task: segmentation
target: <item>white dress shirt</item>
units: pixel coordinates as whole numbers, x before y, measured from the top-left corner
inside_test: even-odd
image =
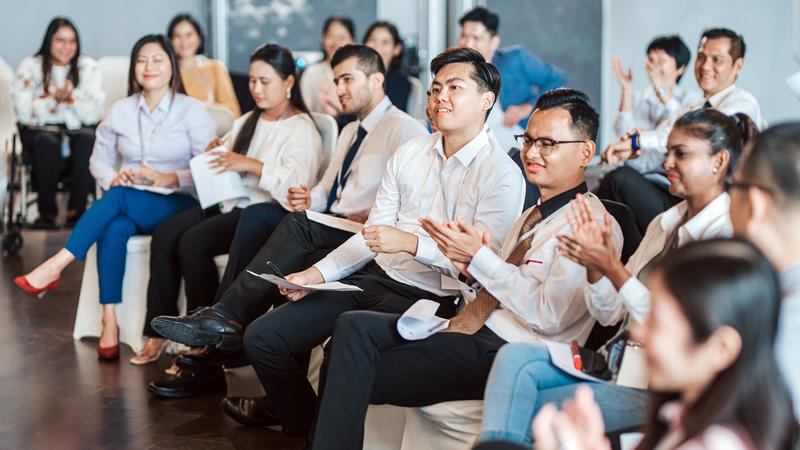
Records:
[[[688,209],[687,201],[682,201],[658,216],[650,223],[640,244],[625,266],[631,275],[618,292],[608,278],[604,277],[594,284],[585,283],[585,296],[589,312],[603,325],[615,324],[623,318],[629,312],[633,320],[640,323],[644,320],[651,306],[649,289],[637,277],[640,271],[663,250],[667,240],[672,232],[681,222]],[[707,206],[678,229],[678,247],[688,242],[720,237],[729,237],[733,234],[729,214],[730,199],[728,193],[722,193],[708,204]]]
[[[104,119],[97,128],[94,148],[90,161],[90,172],[103,189],[108,189],[120,170],[138,170],[141,166],[143,153],[147,164],[160,172],[175,172],[178,177],[180,190],[193,193],[193,184],[188,160],[204,151],[210,141],[216,137],[216,124],[201,102],[185,95],[168,93],[151,113],[142,94],[135,94],[115,102]],[[140,130],[145,142],[144,149],[140,139]],[[117,169],[116,162],[121,156],[121,163]]]
[[[552,341],[569,342],[574,339],[582,345],[590,333],[595,321],[587,309],[583,289],[586,282],[586,269],[557,251],[559,234],[568,234],[572,231],[565,214],[571,210],[568,201],[575,197],[577,189],[566,193],[566,198],[555,197],[541,204],[543,214],[549,201],[560,201],[562,206],[544,218],[527,233],[518,237],[522,225],[533,207],[522,214],[509,232],[498,255],[485,245],[474,256],[467,270],[481,286],[494,296],[500,304],[487,320],[486,326],[507,342],[540,342],[540,337]],[[522,265],[518,266],[505,262],[520,241],[532,234],[533,238],[530,249],[525,254]],[[603,221],[606,211],[602,203],[594,194],[584,193],[591,205],[595,220]],[[613,220],[612,241],[618,255],[622,247],[623,237],[619,225]],[[465,299],[470,302],[476,295],[473,290],[462,288]]]
[[[635,159],[628,160],[625,164],[642,173],[660,168],[667,151],[667,141],[675,120],[666,118],[655,129],[641,132],[639,139],[642,155]],[[739,113],[747,114],[760,131],[767,127],[767,123],[763,117],[758,103],[753,95],[734,84],[712,96],[708,100],[712,107],[728,115]],[[678,117],[692,110],[702,108],[706,100],[702,99],[679,112]]]
[[[800,260],[780,275],[783,294],[776,340],[777,361],[781,369],[792,396],[796,416],[800,421],[800,361],[796,352],[800,341]]]
[[[394,280],[423,289],[439,296],[454,295],[458,293],[457,269],[438,249],[436,244],[420,226],[419,219],[428,215],[439,222],[455,220],[459,215],[481,231],[490,231],[495,247],[501,243],[521,211],[524,199],[524,180],[518,167],[487,133],[484,129],[450,158],[445,157],[441,133],[415,138],[399,148],[389,160],[373,207],[366,225],[386,224],[416,234],[419,241],[415,257],[403,252],[394,254],[374,254],[366,245],[362,234],[357,233],[315,265],[326,281],[339,280],[357,271],[373,259]]]
[[[248,173],[243,176],[243,183],[249,195],[248,199],[239,200],[235,206],[243,208],[253,203],[276,201],[286,209],[290,210],[287,197],[289,186],[312,185],[317,181],[317,176],[324,157],[322,147],[322,138],[310,116],[304,112],[276,121],[267,121],[261,118],[258,122],[246,155],[263,163],[262,173],[258,177]],[[240,117],[234,122],[230,137],[226,143],[226,147],[231,150],[238,134],[251,112]]]
[[[71,103],[64,102],[58,103],[53,96],[56,86],[56,80],[65,80],[71,67],[51,67],[51,88],[48,95],[44,96],[44,89],[41,56],[23,58],[16,72],[12,89],[12,96],[18,121],[24,125],[37,126],[52,124],[63,124],[69,129],[77,129],[84,125],[92,125],[98,123],[103,115],[106,96],[102,84],[102,75],[96,66],[95,60],[86,56],[78,56],[78,66],[79,84],[73,87]]]
[[[665,104],[659,99],[654,88],[650,86],[643,90],[635,92],[633,96],[633,107],[631,111],[620,111],[617,116],[614,127],[617,135],[621,136],[635,128],[642,131],[655,129],[665,120],[673,124],[680,112],[694,105],[705,102],[699,90],[686,90],[675,84],[671,99]]]
[[[338,138],[336,150],[326,171],[320,181],[311,191],[311,210],[323,213],[327,205],[329,194],[349,150],[356,138],[359,125],[363,127],[367,132],[350,166],[349,173],[345,186],[338,185],[337,197],[331,208],[331,212],[343,216],[366,216],[374,203],[381,179],[377,174],[382,174],[390,157],[397,148],[414,138],[428,134],[422,124],[393,105],[386,95],[362,121],[351,122],[343,128]]]

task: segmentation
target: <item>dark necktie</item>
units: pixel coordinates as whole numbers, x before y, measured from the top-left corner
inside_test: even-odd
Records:
[[[709,102],[711,101],[705,100],[707,101],[703,104],[703,108],[713,108],[713,105]]]
[[[356,138],[355,140],[349,149],[345,157],[339,172],[337,174],[329,194],[325,213],[330,213],[330,209],[337,198],[337,192],[340,186],[340,177],[341,179],[341,187],[343,190],[349,175],[349,168],[360,146],[367,134],[367,131],[360,125],[359,125]]]
[[[451,320],[446,332],[455,332],[472,335],[478,331],[485,323],[491,314],[499,306],[499,301],[484,288],[479,291],[475,299],[464,307],[460,313]],[[505,262],[518,266],[521,264],[532,243],[533,233],[529,237],[518,243],[510,255]],[[518,238],[530,231],[538,222],[542,220],[542,214],[538,206],[529,213],[522,226]]]

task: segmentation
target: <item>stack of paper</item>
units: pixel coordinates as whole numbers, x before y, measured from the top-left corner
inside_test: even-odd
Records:
[[[248,194],[244,186],[241,175],[236,172],[229,171],[221,173],[216,173],[219,169],[212,169],[208,166],[215,158],[219,156],[219,152],[227,152],[227,148],[221,146],[196,156],[190,160],[190,168],[200,204],[203,209],[228,200],[235,200],[243,198],[248,198]]]
[[[434,314],[438,309],[439,303],[425,299],[420,299],[413,305],[398,319],[397,326],[398,333],[406,340],[422,340],[445,329],[449,326],[449,320],[438,317]]]

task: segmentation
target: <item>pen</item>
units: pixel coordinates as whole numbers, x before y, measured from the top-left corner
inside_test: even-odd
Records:
[[[267,261],[266,266],[271,270],[278,276],[285,279],[285,277],[275,264],[270,261]]]
[[[576,340],[571,340],[571,349],[573,357],[573,363],[576,370],[582,371],[583,369],[582,359],[579,352],[579,348]]]
[[[529,259],[530,260],[526,260],[525,264],[534,263],[539,264],[543,264],[543,262],[542,261]]]

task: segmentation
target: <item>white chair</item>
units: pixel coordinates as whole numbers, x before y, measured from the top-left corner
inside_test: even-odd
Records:
[[[230,131],[233,125],[235,118],[232,112],[226,108],[213,105],[206,105],[206,109],[217,125],[217,136],[221,137]]]
[[[1,56],[0,59],[0,146],[17,131],[16,126],[17,120],[11,96],[12,87],[14,76],[13,70]]]
[[[435,450],[439,449],[458,450],[471,450],[480,434],[483,409],[483,400],[467,400],[465,401],[450,401],[419,408],[406,408],[406,418],[401,450]]]
[[[129,58],[126,56],[108,56],[97,59],[97,68],[102,75],[103,81],[103,89],[106,95],[105,105],[104,110],[107,112],[114,102],[127,96],[128,84]]]
[[[320,130],[323,142],[323,153],[324,159],[320,166],[319,179],[323,175],[334,153],[338,136],[338,126],[336,120],[330,115],[319,113],[311,113],[313,118]]]
[[[420,80],[414,77],[408,77],[411,87],[406,108],[406,112],[413,117],[424,122],[427,118],[424,110],[426,93],[422,83]]]
[[[126,344],[135,352],[139,352],[143,347],[145,339],[142,333],[147,309],[147,288],[149,277],[150,236],[133,236],[128,240],[122,294],[122,302],[116,306],[117,319],[120,330],[120,342]],[[102,307],[99,302],[99,292],[95,244],[87,252],[73,333],[73,338],[77,340],[86,337],[99,337],[102,330]],[[227,254],[214,259],[220,274],[224,271],[227,260]],[[178,302],[180,314],[186,314],[186,302],[182,287]],[[169,351],[173,352],[179,348],[173,346]]]

